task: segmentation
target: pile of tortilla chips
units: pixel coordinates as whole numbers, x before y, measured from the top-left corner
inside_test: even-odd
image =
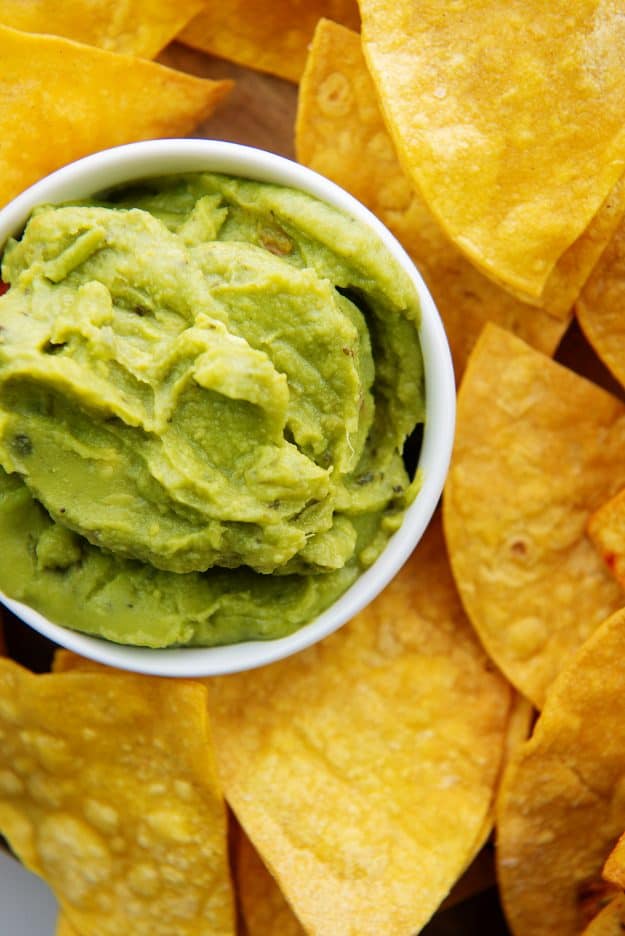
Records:
[[[620,102],[625,84],[625,21],[618,4],[581,0],[564,3],[459,3],[361,0],[362,36],[326,20],[318,25],[301,85],[296,147],[301,160],[349,189],[385,221],[420,268],[440,309],[460,379],[455,449],[444,497],[444,530],[453,576],[465,609],[487,653],[513,686],[541,711],[530,740],[510,759],[497,805],[498,876],[508,924],[517,936],[623,932],[624,845],[610,853],[625,826],[625,732],[623,725],[625,613],[625,246],[624,200],[625,138]],[[575,371],[551,359],[575,315],[598,358],[575,330],[567,332],[559,358],[574,363]]]
[[[244,931],[249,936],[411,936],[421,931],[474,860],[495,827],[499,892],[514,936],[609,936],[625,928],[625,331],[625,15],[614,0],[457,0],[314,0],[257,0],[42,3],[0,0],[0,205],[47,172],[82,155],[120,142],[190,133],[227,96],[232,82],[202,79],[150,62],[174,37],[196,49],[300,83],[295,139],[298,159],[351,191],[389,226],[419,267],[442,314],[459,383],[456,447],[441,510],[404,569],[372,605],[322,644],[262,670],[202,681],[170,681],[113,671],[59,651],[52,673],[36,675],[11,660],[12,631],[0,649],[0,831],[23,862],[52,886],[61,908],[57,936],[220,936]]]

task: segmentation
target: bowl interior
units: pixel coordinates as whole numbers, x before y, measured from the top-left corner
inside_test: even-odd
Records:
[[[330,634],[368,604],[398,571],[420,539],[438,503],[448,467],[453,440],[455,411],[455,389],[452,363],[444,330],[428,289],[405,251],[376,217],[344,190],[311,170],[280,156],[236,144],[204,140],[161,140],[123,146],[87,157],[62,169],[33,185],[0,212],[0,253],[7,238],[21,231],[32,209],[37,205],[87,197],[110,187],[145,178],[187,172],[212,171],[298,188],[336,207],[368,226],[409,274],[419,294],[422,315],[419,333],[425,366],[426,416],[418,467],[423,479],[420,491],[377,561],[327,610],[289,636],[268,641],[254,641],[212,648],[187,647],[158,650],[120,645],[71,630],[51,622],[35,610],[0,594],[1,601],[24,621],[57,644],[105,664],[146,673],[169,676],[199,676],[223,674],[264,665],[297,652]]]

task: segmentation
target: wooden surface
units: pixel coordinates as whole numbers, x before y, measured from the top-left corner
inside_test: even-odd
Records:
[[[294,159],[294,125],[297,103],[297,89],[295,85],[282,79],[249,70],[199,52],[178,43],[173,43],[159,56],[159,61],[170,67],[186,71],[201,77],[216,79],[231,79],[236,82],[233,91],[221,104],[213,116],[196,130],[194,136],[235,142],[259,147]]]

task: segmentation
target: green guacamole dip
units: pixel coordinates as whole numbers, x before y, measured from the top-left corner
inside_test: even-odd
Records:
[[[409,479],[402,455],[406,438],[424,418],[423,369],[417,331],[420,305],[409,278],[365,227],[313,198],[291,189],[207,173],[154,180],[83,203],[36,209],[20,239],[6,245],[1,278],[9,286],[0,303],[0,589],[63,625],[122,643],[145,646],[208,645],[281,637],[304,625],[334,601],[379,554],[413,496],[419,481]]]

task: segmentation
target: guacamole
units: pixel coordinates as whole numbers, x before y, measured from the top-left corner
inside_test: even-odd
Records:
[[[86,202],[37,208],[20,238],[6,245],[1,278],[8,287],[0,304],[0,589],[59,623],[118,642],[153,647],[188,644],[210,645],[283,636],[304,624],[333,602],[378,555],[417,489],[402,459],[406,438],[424,418],[423,368],[418,337],[419,303],[409,278],[364,226],[306,194],[285,188],[208,173],[148,181]]]

